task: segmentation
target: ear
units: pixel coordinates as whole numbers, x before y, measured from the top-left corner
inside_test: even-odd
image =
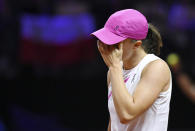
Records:
[[[138,48],[142,45],[142,41],[141,40],[137,40],[134,44],[134,48],[133,46],[134,49]]]

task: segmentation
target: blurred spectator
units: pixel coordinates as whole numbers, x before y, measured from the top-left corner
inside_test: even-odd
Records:
[[[177,73],[176,78],[176,82],[177,80],[178,85],[188,98],[194,103],[195,103],[195,85],[194,83],[187,74],[180,72],[181,73]]]
[[[195,37],[194,39],[195,31],[195,5],[191,3],[193,2],[190,0],[179,0],[181,1],[176,1],[171,5],[168,18],[169,26],[168,24],[169,39],[173,42],[170,42],[176,50],[175,51],[179,53],[180,57],[181,55],[183,69],[188,73],[193,76],[195,76],[195,69],[194,71],[195,62],[192,60],[188,58],[194,56],[195,56],[195,51],[194,53],[195,47],[195,43],[194,45]]]
[[[188,74],[187,76],[187,74],[182,68],[182,62],[179,57],[180,56],[174,53],[170,54],[167,58],[167,60],[169,64],[170,65],[174,76],[177,84],[178,84],[178,87],[181,88],[182,92],[195,104],[195,83],[193,82],[193,78],[192,80]]]

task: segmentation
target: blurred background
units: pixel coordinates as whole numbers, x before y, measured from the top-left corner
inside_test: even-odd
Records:
[[[160,31],[164,42],[160,57],[169,62],[172,71],[173,79],[173,90],[171,102],[168,131],[195,131],[195,83],[195,0],[95,0],[0,0],[0,77],[1,81],[0,92],[0,131],[106,131],[109,118],[107,104],[107,94],[106,77],[107,69],[96,48],[96,40],[88,34],[102,27],[111,14],[120,9],[133,8],[138,10],[146,16],[149,22],[153,23]]]

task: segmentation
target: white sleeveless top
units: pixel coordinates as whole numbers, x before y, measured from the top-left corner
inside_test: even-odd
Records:
[[[172,78],[170,81],[170,86],[168,90],[160,93],[158,98],[155,101],[151,107],[142,114],[133,120],[126,124],[124,124],[120,123],[120,120],[116,112],[113,101],[112,94],[112,89],[111,84],[109,85],[108,96],[108,106],[110,115],[111,123],[111,131],[167,131],[168,122],[169,110],[170,101],[171,97],[172,85]],[[123,70],[123,74],[124,80],[125,83],[129,93],[132,95],[135,90],[137,85],[140,80],[142,71],[147,64],[160,58],[152,54],[148,54],[143,58],[137,66],[130,70]]]

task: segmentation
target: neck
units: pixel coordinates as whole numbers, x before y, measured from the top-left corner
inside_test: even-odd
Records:
[[[123,61],[123,67],[126,71],[127,70],[131,69],[138,65],[141,60],[147,55],[145,52],[146,51],[140,50],[139,51],[135,51],[135,52],[127,61]]]

